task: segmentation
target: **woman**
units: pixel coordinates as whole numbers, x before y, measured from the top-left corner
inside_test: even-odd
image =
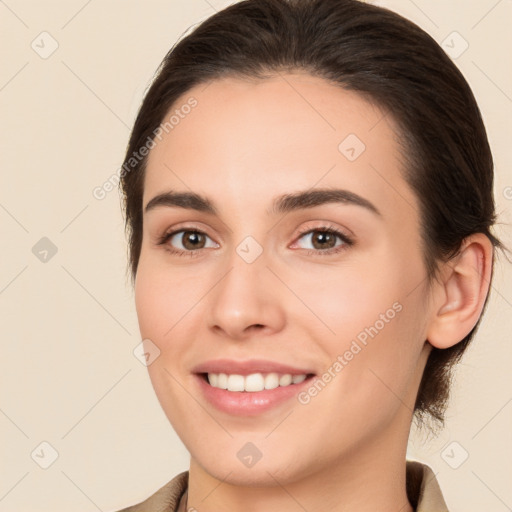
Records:
[[[448,510],[433,472],[427,465],[405,460],[407,441],[413,417],[442,426],[449,390],[450,371],[472,339],[488,300],[495,250],[504,247],[491,231],[495,221],[492,158],[480,113],[467,82],[436,42],[415,25],[389,10],[351,0],[245,0],[215,14],[178,43],[166,56],[143,102],[133,129],[121,174],[138,319],[148,356],[150,378],[165,414],[190,453],[190,467],[142,503],[123,511],[182,511],[293,510],[437,512]]]

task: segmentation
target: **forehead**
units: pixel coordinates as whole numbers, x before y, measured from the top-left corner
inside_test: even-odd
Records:
[[[402,160],[398,141],[399,133],[391,116],[353,91],[347,91],[320,78],[303,73],[281,73],[268,79],[248,80],[229,77],[194,87],[179,98],[164,118],[161,135],[149,155],[144,188],[144,205],[155,195],[171,190],[192,190],[217,197],[220,202],[233,201],[240,205],[258,204],[265,209],[272,197],[295,190],[316,187],[342,187],[378,203],[380,211],[391,209],[401,214],[415,207],[415,197],[401,175]]]

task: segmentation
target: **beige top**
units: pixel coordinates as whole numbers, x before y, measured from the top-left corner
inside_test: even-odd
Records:
[[[430,467],[417,461],[408,461],[406,465],[406,478],[409,491],[409,498],[416,512],[449,512],[434,473]],[[186,512],[186,504],[188,481],[188,470],[179,474],[143,502],[118,511],[116,512]]]

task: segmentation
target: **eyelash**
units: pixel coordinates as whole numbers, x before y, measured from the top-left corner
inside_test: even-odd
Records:
[[[345,250],[354,245],[354,240],[331,225],[322,226],[313,228],[307,228],[299,231],[298,240],[304,236],[311,233],[320,232],[334,235],[340,238],[344,242],[340,246],[325,250],[304,249],[307,255],[315,255],[326,256],[340,253]],[[165,250],[174,255],[181,256],[186,256],[193,257],[198,256],[202,249],[190,250],[185,251],[173,248],[172,246],[166,245],[167,241],[173,236],[178,233],[185,232],[189,232],[202,234],[208,236],[206,233],[191,226],[187,226],[177,230],[163,234],[158,240],[156,245],[165,245]]]

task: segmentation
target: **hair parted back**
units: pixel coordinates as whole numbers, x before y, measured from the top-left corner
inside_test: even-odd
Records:
[[[230,6],[207,19],[172,47],[163,60],[145,96],[132,130],[122,168],[121,181],[127,231],[129,239],[129,259],[132,281],[136,275],[142,241],[144,176],[147,158],[135,159],[133,154],[155,137],[155,131],[178,100],[196,85],[227,77],[262,79],[287,71],[305,71],[348,90],[355,91],[387,112],[399,128],[399,142],[405,162],[404,177],[419,199],[424,261],[429,281],[435,279],[439,262],[448,260],[457,254],[464,239],[475,232],[485,233],[495,248],[505,249],[503,245],[490,231],[496,220],[493,193],[493,161],[483,121],[471,89],[461,73],[434,39],[412,22],[389,10],[356,0],[244,0]],[[459,360],[476,332],[480,319],[472,331],[455,346],[445,349],[432,348],[422,379],[415,406],[416,417],[421,423],[430,416],[438,425],[442,425],[448,400],[453,365]]]

